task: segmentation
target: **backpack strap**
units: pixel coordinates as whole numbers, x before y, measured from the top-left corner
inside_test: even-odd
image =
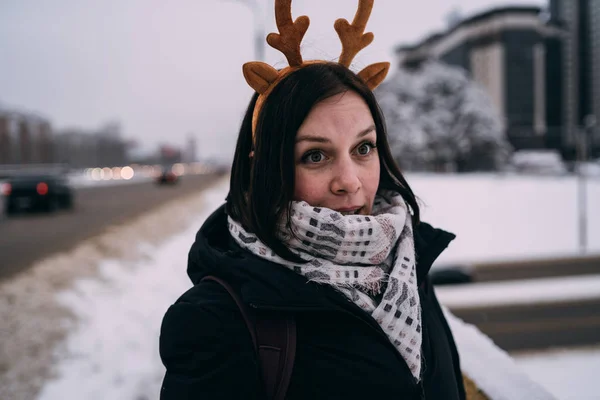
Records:
[[[296,327],[295,320],[292,316],[280,314],[269,315],[269,314],[256,314],[255,323],[257,335],[258,349],[258,354],[260,361],[263,378],[266,388],[267,399],[284,400],[289,385],[294,365],[296,346]]]
[[[230,295],[238,306],[252,339],[253,345],[258,358],[267,397],[271,400],[283,400],[287,392],[293,369],[296,347],[296,324],[293,316],[280,313],[261,313],[251,312],[241,300],[236,291],[226,281],[214,276],[205,276],[202,281],[213,281],[221,285]]]

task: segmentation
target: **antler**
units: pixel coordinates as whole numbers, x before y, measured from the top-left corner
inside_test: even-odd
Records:
[[[334,27],[338,34],[342,43],[342,52],[339,59],[339,64],[349,67],[356,54],[373,42],[374,36],[371,32],[364,34],[365,29],[373,7],[374,0],[359,0],[358,10],[351,25],[347,20],[342,18],[336,20]]]
[[[308,16],[301,16],[294,21],[292,18],[291,7],[292,0],[275,0],[275,16],[279,33],[270,33],[267,37],[268,44],[283,53],[287,58],[289,66],[279,71],[264,62],[248,62],[243,65],[243,74],[248,83],[259,95],[255,103],[252,124],[253,141],[259,115],[266,98],[274,87],[291,72],[304,65],[315,63],[326,62],[317,60],[304,63],[301,55],[300,44],[310,24]],[[370,44],[375,37],[371,32],[364,34],[375,0],[359,0],[358,9],[351,25],[346,19],[338,19],[334,25],[342,43],[342,51],[338,63],[349,68],[356,54]],[[370,64],[357,74],[372,91],[385,79],[391,65],[386,62]]]
[[[293,67],[302,65],[303,61],[300,49],[301,42],[311,22],[307,16],[302,16],[293,21],[291,10],[291,0],[275,0],[275,14],[277,26],[280,34],[274,33],[270,33],[267,37],[267,41],[269,45],[283,53],[286,57],[290,66]]]

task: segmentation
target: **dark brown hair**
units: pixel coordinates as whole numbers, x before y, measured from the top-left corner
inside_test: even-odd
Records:
[[[348,91],[353,91],[362,97],[370,109],[376,126],[377,146],[381,168],[379,189],[389,189],[399,192],[412,209],[413,223],[418,225],[420,213],[416,198],[391,155],[383,115],[372,92],[357,75],[345,67],[335,63],[320,63],[303,67],[283,79],[268,96],[260,114],[256,129],[256,142],[252,143],[252,115],[258,94],[252,97],[241,126],[233,161],[229,193],[226,206],[227,213],[235,220],[241,223],[246,230],[253,233],[266,245],[280,256],[290,261],[299,262],[298,258],[276,237],[276,226],[284,214],[289,216],[288,210],[293,199],[295,181],[295,166],[294,149],[297,132],[313,107],[323,100]],[[253,158],[249,157],[250,151],[254,151]]]

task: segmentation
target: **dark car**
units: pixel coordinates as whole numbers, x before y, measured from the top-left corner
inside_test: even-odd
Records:
[[[63,176],[41,175],[31,175],[13,176],[4,182],[1,187],[4,198],[4,205],[6,214],[11,214],[23,210],[38,210],[50,212],[60,208],[69,209],[73,207],[73,191],[68,182]]]
[[[156,183],[159,184],[174,184],[178,182],[179,178],[179,176],[173,172],[172,168],[164,167],[166,168],[162,168],[156,178]]]

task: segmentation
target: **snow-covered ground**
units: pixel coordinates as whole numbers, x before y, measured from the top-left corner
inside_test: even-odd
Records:
[[[462,372],[466,375],[492,400],[553,400],[554,396],[540,384],[522,372],[509,354],[495,346],[491,339],[482,334],[475,326],[468,324],[457,318],[444,306],[444,311],[454,337],[460,355]],[[565,379],[573,381],[573,377],[569,376]]]
[[[204,194],[206,207],[190,221],[188,229],[175,235],[157,247],[143,246],[141,251],[146,254],[142,261],[124,265],[120,260],[107,260],[101,263],[100,272],[103,280],[91,279],[81,280],[72,288],[59,294],[59,301],[73,310],[81,322],[69,337],[64,348],[58,349],[62,359],[57,366],[58,379],[48,383],[39,396],[39,400],[52,400],[76,398],[91,400],[117,399],[130,400],[157,399],[160,391],[161,382],[164,371],[158,355],[158,339],[161,319],[167,309],[191,284],[186,274],[188,252],[199,226],[225,197],[228,181],[224,181]]]
[[[169,305],[191,285],[186,275],[187,252],[202,221],[225,197],[227,181],[204,193],[203,209],[189,212],[185,229],[159,244],[138,243],[144,257],[127,261],[117,258],[101,260],[97,276],[89,276],[60,291],[55,299],[73,313],[79,322],[71,328],[63,344],[54,348],[56,361],[53,367],[54,378],[47,381],[39,395],[38,400],[82,398],[89,399],[157,399],[164,370],[158,356],[158,336],[161,319]],[[550,179],[485,175],[455,176],[410,175],[408,179],[417,194],[428,205],[424,210],[424,219],[456,233],[459,237],[442,257],[444,261],[499,259],[574,253],[577,249],[575,202],[576,187],[573,179],[563,178]],[[583,394],[578,397],[566,397],[552,385],[545,385],[560,398],[594,399],[596,387],[593,379],[581,380],[578,364],[587,365],[587,357],[578,361],[580,354],[574,351],[571,355],[576,365],[563,371],[562,379],[568,387],[577,386]],[[600,203],[600,182],[596,181],[589,185],[590,221],[590,248],[600,252],[600,212],[592,205]],[[546,384],[539,376],[546,377],[552,373],[552,363],[535,362],[537,356],[522,356],[517,360],[539,383]],[[161,230],[161,225],[147,225],[139,225],[144,231]],[[494,370],[490,369],[487,384],[494,388]],[[497,358],[512,366],[510,359],[500,353]],[[590,362],[598,363],[600,354],[594,352]],[[464,357],[476,362],[477,354]],[[67,254],[61,262],[70,263]],[[528,380],[521,376],[521,383]]]
[[[448,263],[532,258],[571,255],[578,253],[578,197],[577,180],[574,176],[556,177],[483,174],[461,175],[438,175],[412,174],[407,176],[408,182],[424,204],[422,208],[423,220],[455,233],[457,238],[442,255],[437,265]],[[587,180],[588,236],[588,252],[600,254],[600,198],[600,178],[591,178]]]
[[[559,399],[564,400],[600,400],[600,389],[597,381],[600,368],[600,346],[576,349],[557,349],[545,352],[531,353],[522,353],[513,356],[518,366],[534,380],[542,385]]]

